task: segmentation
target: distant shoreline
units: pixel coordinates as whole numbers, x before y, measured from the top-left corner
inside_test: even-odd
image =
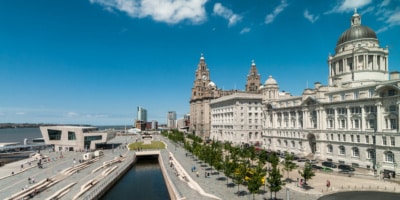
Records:
[[[0,123],[0,129],[13,128],[39,128],[41,126],[47,126],[64,125],[73,125],[71,124],[52,124],[38,123],[40,124],[34,123]],[[92,125],[88,125],[78,124],[80,125],[75,124],[75,126],[90,126]]]

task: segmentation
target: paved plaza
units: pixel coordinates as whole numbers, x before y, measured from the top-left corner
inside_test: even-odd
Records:
[[[324,195],[342,191],[352,191],[357,190],[364,191],[371,190],[375,191],[400,192],[400,186],[398,182],[394,181],[381,180],[377,177],[370,175],[368,171],[359,169],[350,177],[346,174],[330,173],[316,172],[316,176],[307,182],[309,187],[305,189],[298,187],[296,181],[286,184],[281,191],[276,194],[278,199],[287,199],[287,197],[296,200],[310,200],[317,199]],[[237,194],[238,189],[237,185],[232,185],[232,179],[227,180],[230,185],[227,188],[227,182],[223,173],[218,174],[212,174],[209,166],[194,159],[194,156],[186,156],[186,152],[181,146],[170,143],[165,137],[157,136],[167,144],[167,150],[171,152],[175,158],[191,177],[207,193],[212,194],[222,199],[253,199],[253,197],[248,191],[246,186],[240,185],[239,187],[240,195]],[[168,169],[169,174],[173,180],[181,194],[188,199],[213,199],[202,196],[197,192],[193,191],[185,182],[176,177],[172,169]],[[265,193],[255,195],[255,199],[270,199],[270,194],[267,187]],[[296,169],[288,175],[293,180],[297,180],[297,178],[301,178]],[[196,176],[196,172],[190,172],[194,165],[199,173],[199,177]],[[213,175],[207,178],[204,176],[205,172],[209,172]],[[329,188],[326,187],[326,180],[329,180],[331,184]],[[168,159],[167,154],[163,154],[164,161]],[[287,177],[285,172],[283,177]],[[299,163],[300,166],[305,163]],[[261,187],[262,191],[265,188]]]

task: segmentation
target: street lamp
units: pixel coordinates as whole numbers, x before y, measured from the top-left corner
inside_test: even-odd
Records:
[[[377,173],[376,164],[376,138],[377,126],[378,118],[377,120],[377,116],[375,113],[374,117],[375,115],[375,120],[374,129],[372,141],[373,141],[373,167],[374,175],[378,174]]]

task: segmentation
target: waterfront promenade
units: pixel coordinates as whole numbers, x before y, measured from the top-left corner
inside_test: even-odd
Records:
[[[114,160],[122,155],[126,158],[131,158],[135,152],[126,150],[124,144],[112,150],[104,150],[104,156],[99,159],[86,165],[82,165],[78,162],[73,162],[82,159],[82,152],[62,152],[62,159],[59,152],[53,152],[43,151],[42,153],[50,158],[51,162],[45,162],[42,169],[36,166],[36,162],[32,162],[30,166],[27,163],[28,159],[8,164],[0,168],[0,199],[7,199],[22,191],[33,187],[40,182],[52,178],[54,183],[50,183],[46,189],[32,197],[32,199],[50,199],[55,193],[66,193],[58,199],[74,199],[89,182],[93,182],[94,186],[84,191],[88,192],[76,199],[91,199],[89,195],[95,190],[104,190],[104,185],[112,176],[105,178],[104,173],[111,167],[121,168],[130,161],[124,160],[114,163],[106,169],[101,167],[106,163]],[[240,195],[237,194],[238,189],[237,185],[232,185],[232,180],[228,179],[229,187],[226,185],[227,181],[222,173],[218,174],[214,174],[215,170],[211,171],[209,166],[196,160],[190,155],[186,156],[186,152],[181,146],[173,144],[167,139],[160,135],[155,135],[154,140],[165,142],[167,148],[159,151],[168,177],[167,181],[174,190],[178,199],[253,199],[253,197],[243,185],[239,186]],[[296,182],[288,183],[276,196],[280,199],[287,199],[288,192],[290,199],[301,200],[309,200],[318,199],[320,196],[340,191],[365,190],[372,190],[394,192],[400,192],[400,185],[395,182],[384,181],[370,175],[366,172],[359,170],[351,177],[344,175],[321,173],[317,172],[315,177],[308,181],[309,189],[306,190],[296,186]],[[131,142],[136,139],[131,136],[118,136],[110,142],[118,144],[123,144],[127,142]],[[270,199],[270,194],[267,187],[265,192],[255,195],[255,199]],[[299,177],[297,170],[290,173],[289,177],[295,181]],[[194,165],[199,173],[199,177],[196,176],[196,172],[190,171]],[[329,189],[326,188],[326,180],[330,180],[331,184]],[[35,179],[35,183],[29,184],[28,178]],[[205,172],[210,172],[211,176],[207,178],[204,176]],[[77,172],[76,168],[77,166],[81,166]],[[25,164],[22,170],[21,164]],[[11,175],[13,171],[15,175]]]

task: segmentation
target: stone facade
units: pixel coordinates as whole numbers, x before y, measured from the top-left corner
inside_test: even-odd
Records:
[[[240,93],[236,93],[231,95],[226,96],[210,101],[211,115],[211,132],[210,139],[211,139],[223,142],[229,142],[235,145],[250,145],[261,146],[262,130],[261,122],[263,118],[262,103],[262,94]]]
[[[327,86],[323,86],[319,82],[315,83],[314,88],[306,88],[301,96],[294,97],[287,93],[279,93],[279,85],[271,77],[262,88],[264,121],[263,122],[263,148],[280,152],[287,152],[345,164],[384,171],[399,173],[400,149],[399,119],[400,105],[400,80],[397,72],[393,72],[389,79],[388,66],[388,49],[380,47],[375,33],[367,27],[361,25],[361,17],[356,11],[351,20],[351,28],[344,32],[338,41],[335,55],[330,55],[328,59],[329,77]]]

